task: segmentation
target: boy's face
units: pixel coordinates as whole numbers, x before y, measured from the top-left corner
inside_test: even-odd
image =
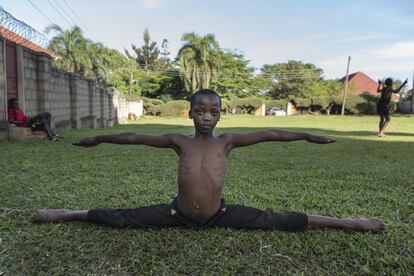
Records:
[[[192,118],[197,132],[205,134],[209,134],[212,133],[217,123],[220,119],[220,102],[219,98],[215,95],[199,95],[196,99],[191,110],[189,112],[189,116],[191,120]]]

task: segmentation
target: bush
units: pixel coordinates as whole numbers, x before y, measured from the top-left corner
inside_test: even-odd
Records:
[[[334,97],[316,97],[311,99],[309,98],[297,98],[293,100],[297,110],[302,114],[305,113],[317,114],[321,113],[330,114],[341,114],[342,108],[343,96],[336,96]],[[376,108],[379,98],[371,94],[364,94],[360,96],[351,95],[346,98],[345,113],[348,114],[376,114],[378,108]],[[397,107],[396,103],[391,102],[390,107],[390,111],[393,112],[395,111]]]
[[[254,113],[257,109],[261,107],[264,102],[262,99],[254,97],[249,97],[251,98],[244,98],[232,100],[229,105],[230,108],[236,110],[236,113],[249,114],[250,114]]]
[[[359,96],[349,96],[346,98],[345,109],[346,113],[355,114],[359,114],[363,113],[363,109],[359,109],[361,108],[365,106],[366,106],[367,101],[363,98]]]
[[[228,113],[231,111],[231,102],[229,100],[223,99],[221,101],[221,112]]]
[[[147,115],[158,115],[161,113],[161,109],[164,103],[162,100],[143,97],[142,98],[143,102],[144,114]]]
[[[295,97],[294,102],[296,105],[296,107],[305,108],[309,108],[311,106],[312,102],[310,98],[296,98]]]
[[[164,104],[161,109],[161,116],[187,116],[188,112],[190,108],[190,103],[187,101],[181,100],[177,100],[175,101],[171,101],[167,103]]]

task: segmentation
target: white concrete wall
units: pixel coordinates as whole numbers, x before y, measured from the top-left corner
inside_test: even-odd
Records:
[[[131,115],[137,119],[139,119],[143,114],[143,102],[142,100],[136,101],[128,101],[126,97],[122,94],[117,91],[113,91],[113,103],[114,113],[119,123],[126,123]]]

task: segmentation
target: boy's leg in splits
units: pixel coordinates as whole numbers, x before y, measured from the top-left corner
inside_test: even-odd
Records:
[[[271,230],[273,229],[287,231],[302,231],[306,229],[327,228],[331,228],[344,229],[358,231],[370,231],[376,233],[384,231],[386,227],[382,222],[376,219],[370,219],[360,218],[356,219],[350,218],[337,218],[322,216],[317,216],[307,215],[303,213],[295,212],[276,213],[270,209],[264,210],[238,205],[227,205],[226,208],[221,209],[222,213],[220,217],[216,221],[214,225],[221,227],[237,228],[256,229]]]
[[[322,216],[308,215],[308,228],[332,228],[352,230],[359,231],[370,231],[376,233],[382,232],[386,230],[386,225],[379,220],[374,218],[337,218]]]
[[[295,212],[276,213],[270,209],[264,210],[238,205],[225,205],[223,204],[216,215],[210,221],[206,222],[212,226],[243,229],[281,230],[284,231],[301,231],[308,229],[332,228],[359,231],[370,231],[376,233],[382,232],[386,230],[386,226],[378,219],[352,218],[337,218],[322,216],[307,215],[303,213]],[[158,227],[185,226],[172,214],[170,205],[164,204],[133,209],[109,209],[79,210],[75,211],[60,209],[49,209],[41,210],[32,217],[32,222],[37,223],[53,222],[76,221],[90,222],[98,224],[111,226],[116,228],[131,227],[139,228],[146,227]]]
[[[70,221],[90,222],[91,223],[110,226],[116,228],[132,227],[133,228],[145,228],[152,227],[156,228],[163,227],[180,226],[181,224],[171,213],[171,205],[167,204],[159,204],[161,205],[156,205],[131,209],[103,209],[81,210],[51,209],[44,209],[35,214],[31,219],[33,223],[61,222]]]

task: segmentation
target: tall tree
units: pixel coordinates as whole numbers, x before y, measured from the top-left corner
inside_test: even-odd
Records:
[[[211,82],[211,88],[226,98],[230,99],[250,96],[258,92],[254,84],[254,75],[253,77],[254,69],[249,66],[249,62],[242,54],[229,50],[221,50],[217,53],[220,60],[220,73]]]
[[[160,53],[159,64],[160,69],[167,70],[173,69],[173,67],[171,61],[169,57],[170,53],[168,49],[168,43],[169,43],[167,39],[163,39],[162,43],[161,48],[162,49]]]
[[[300,61],[290,60],[286,63],[279,63],[270,65],[266,63],[261,69],[261,75],[264,77],[269,78],[274,81],[270,92],[274,99],[285,98],[293,98],[298,97],[305,98],[309,97],[309,87],[315,82],[322,81],[323,70],[310,63],[303,63]]]
[[[106,84],[109,77],[109,73],[119,68],[126,67],[130,67],[128,61],[127,57],[123,55],[118,51],[114,49],[109,48],[100,43],[89,42],[87,45],[87,51],[90,61],[91,66],[85,73],[86,77],[94,78],[100,85]]]
[[[82,30],[77,26],[75,26],[71,29],[67,30],[63,30],[60,26],[54,24],[48,26],[45,30],[46,33],[54,32],[55,36],[51,40],[49,44],[48,49],[52,51],[57,54],[58,58],[54,60],[54,65],[60,69],[71,72],[78,73],[83,73],[85,69],[91,67],[90,59],[87,53],[87,47],[88,41],[82,36]]]
[[[195,92],[196,91],[203,88],[208,88],[212,80],[216,75],[219,64],[218,51],[219,45],[215,38],[214,34],[208,34],[203,37],[193,32],[191,33],[185,33],[181,39],[184,43],[183,47],[179,50],[177,59],[178,59],[180,66],[180,71],[182,80],[187,91]]]
[[[148,72],[152,69],[157,69],[158,61],[160,52],[157,46],[157,42],[151,41],[150,35],[148,29],[145,29],[143,36],[144,44],[139,48],[135,45],[133,44],[131,45],[136,55],[135,59],[139,66]],[[128,57],[132,57],[132,56],[126,49],[126,53]]]

